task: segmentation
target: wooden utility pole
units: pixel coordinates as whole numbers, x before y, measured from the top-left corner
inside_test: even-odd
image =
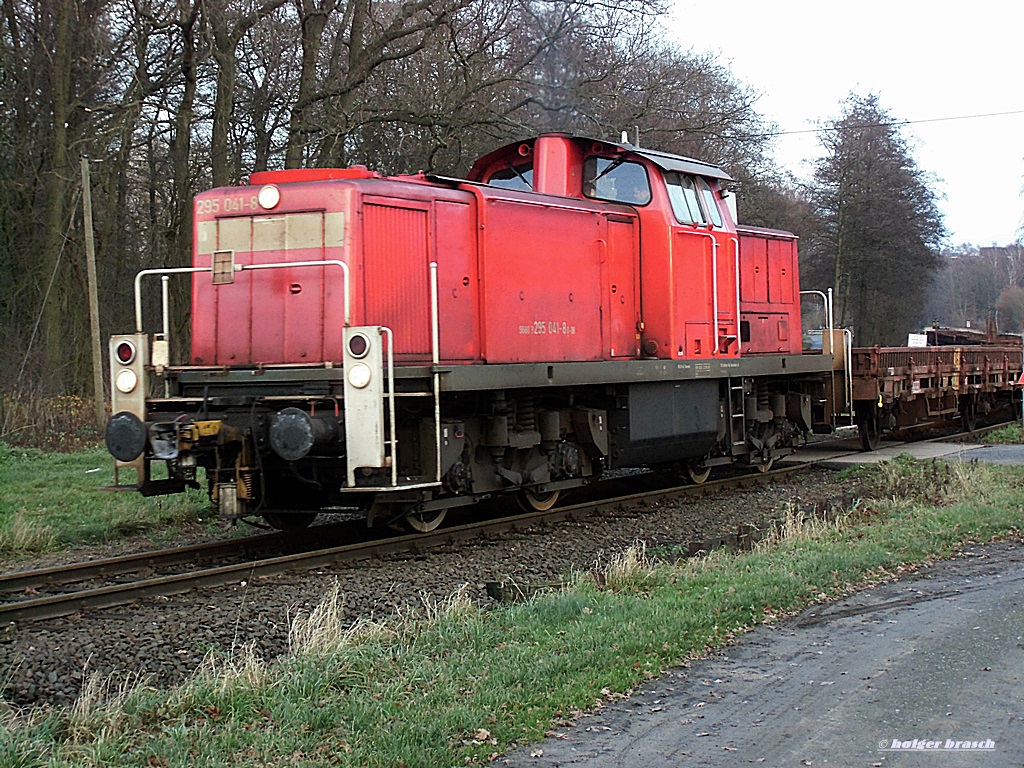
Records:
[[[89,159],[82,155],[81,161],[83,208],[87,270],[90,325],[92,348],[92,361],[95,410],[97,427],[102,428],[106,417],[106,411],[102,375],[102,352],[98,308],[98,288],[92,215],[91,189],[89,171]]]

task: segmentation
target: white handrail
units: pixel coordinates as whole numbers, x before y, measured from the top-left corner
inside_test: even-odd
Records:
[[[164,274],[161,279],[162,315],[162,320],[163,334],[165,339],[169,339],[170,330],[169,309],[169,283],[170,277]]]
[[[344,326],[350,325],[350,275],[348,265],[340,260],[281,262],[247,265],[234,264],[234,271],[238,272],[252,270],[309,267],[339,266],[343,272],[344,308]],[[214,271],[212,267],[178,267],[141,270],[136,276],[134,283],[136,333],[143,333],[143,320],[141,286],[142,278],[151,275],[189,274]],[[165,290],[163,301],[163,311],[165,318],[165,336],[170,329],[166,327],[167,309],[167,296]]]
[[[173,268],[151,269],[143,270],[136,274],[134,285],[135,312],[136,328],[136,333],[143,333],[143,328],[142,313],[141,282],[142,278],[149,275],[163,275],[204,272],[211,272],[213,267],[188,267],[186,268]]]
[[[835,351],[832,336],[832,332],[834,329],[832,303],[832,289],[830,288],[827,293],[817,290],[801,290],[799,295],[814,295],[819,296],[822,300],[826,315],[826,322],[829,333],[829,348],[834,357]]]
[[[431,287],[432,339],[433,382],[434,398],[435,441],[436,445],[436,482],[441,483],[441,428],[439,370],[439,311],[438,266],[436,262],[430,262]]]
[[[741,317],[740,284],[740,263],[739,242],[737,237],[733,237],[729,240],[734,244],[735,264],[736,298],[736,315],[735,319],[736,325],[736,331],[737,353],[741,355],[742,351]]]
[[[712,256],[712,266],[713,278],[712,282],[713,300],[713,321],[711,330],[712,334],[712,355],[716,357],[719,353],[719,312],[718,289],[718,272],[717,268],[718,254],[718,241],[712,234],[706,234],[711,240],[713,245]]]
[[[713,300],[712,311],[713,315],[711,327],[712,339],[712,349],[711,354],[716,357],[719,351],[718,286],[717,262],[718,242],[713,234],[704,232],[697,232],[685,230],[679,230],[682,234],[693,235],[710,239],[713,247],[712,252],[712,266],[713,278],[712,282]],[[737,332],[738,330],[739,318],[737,313]],[[738,332],[736,337],[739,338]]]
[[[381,335],[386,335],[388,339],[387,365],[389,388],[388,392],[389,408],[389,418],[391,453],[391,466],[392,486],[397,486],[397,469],[398,465],[397,452],[397,429],[395,421],[395,389],[394,366],[394,335],[390,328],[381,325],[380,329]]]

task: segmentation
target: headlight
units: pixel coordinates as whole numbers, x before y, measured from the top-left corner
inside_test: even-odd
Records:
[[[348,374],[348,380],[350,385],[355,388],[360,389],[364,388],[370,383],[371,377],[371,369],[365,363],[357,363],[350,368]]]
[[[117,390],[125,394],[132,392],[136,387],[138,383],[138,378],[135,372],[129,369],[123,369],[116,375],[115,384]]]
[[[272,209],[279,204],[281,195],[279,189],[273,185],[267,185],[260,188],[257,197],[259,205],[264,209]]]
[[[117,344],[116,351],[116,356],[119,362],[123,365],[128,365],[135,359],[136,351],[134,344],[132,342],[125,340]]]
[[[355,333],[349,338],[348,345],[349,352],[351,356],[357,359],[363,358],[369,352],[370,343],[368,338],[361,333]]]

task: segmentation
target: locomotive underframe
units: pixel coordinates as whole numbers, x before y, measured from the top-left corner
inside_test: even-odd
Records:
[[[174,493],[198,482],[197,468],[204,467],[211,495],[225,518],[262,514],[279,527],[307,522],[310,511],[325,508],[356,509],[373,519],[405,518],[424,531],[447,509],[511,490],[521,492],[531,506],[541,508],[565,489],[586,484],[606,470],[663,466],[689,471],[696,479],[712,465],[737,462],[764,468],[793,449],[799,437],[824,420],[821,370],[831,365],[831,357],[794,356],[722,361],[654,361],[438,367],[440,408],[433,407],[433,366],[408,366],[394,369],[396,466],[357,468],[350,483],[345,438],[344,376],[343,369],[313,366],[225,368],[168,367],[154,380],[169,396],[146,399],[147,443],[138,484],[144,494]],[[302,431],[297,449],[292,428]]]

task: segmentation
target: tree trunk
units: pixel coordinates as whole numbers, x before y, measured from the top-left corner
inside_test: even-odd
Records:
[[[302,0],[301,39],[302,56],[297,100],[291,115],[285,160],[285,169],[300,168],[305,157],[307,137],[317,90],[317,66],[323,42],[323,34],[328,18],[329,10],[317,4],[316,0]]]
[[[211,144],[211,161],[212,183],[214,187],[227,186],[234,180],[230,161],[230,153],[228,137],[234,103],[234,92],[236,73],[236,63],[233,46],[228,50],[222,50],[221,38],[228,38],[228,34],[216,35],[217,41],[213,48],[213,57],[217,64],[216,89],[214,104]],[[225,40],[224,47],[228,47]]]
[[[212,182],[215,187],[226,186],[237,180],[237,167],[232,161],[235,154],[230,147],[229,130],[234,111],[237,68],[237,48],[244,35],[261,20],[267,17],[284,4],[285,0],[265,0],[261,5],[236,19],[228,20],[223,1],[213,2],[206,2],[208,26],[212,43],[212,54],[217,65],[216,88],[213,118],[211,154]]]
[[[57,7],[55,50],[53,54],[52,133],[50,152],[50,170],[45,183],[45,233],[39,273],[39,283],[42,294],[41,331],[43,345],[44,385],[47,389],[60,389],[64,373],[65,334],[69,328],[61,310],[65,277],[69,272],[67,264],[60,264],[66,226],[68,179],[70,168],[67,125],[70,111],[70,79],[72,60],[70,47],[71,8],[69,3],[58,2]]]
[[[191,128],[197,84],[197,70],[195,30],[201,0],[196,0],[190,7],[189,0],[178,0],[179,16],[178,26],[181,31],[182,54],[181,65],[183,88],[182,98],[175,117],[175,131],[171,145],[170,158],[173,182],[172,213],[168,238],[171,245],[167,267],[190,266],[192,245],[192,189],[190,175]],[[184,361],[189,343],[188,333],[190,314],[190,284],[188,279],[171,280],[172,327],[172,358]]]

